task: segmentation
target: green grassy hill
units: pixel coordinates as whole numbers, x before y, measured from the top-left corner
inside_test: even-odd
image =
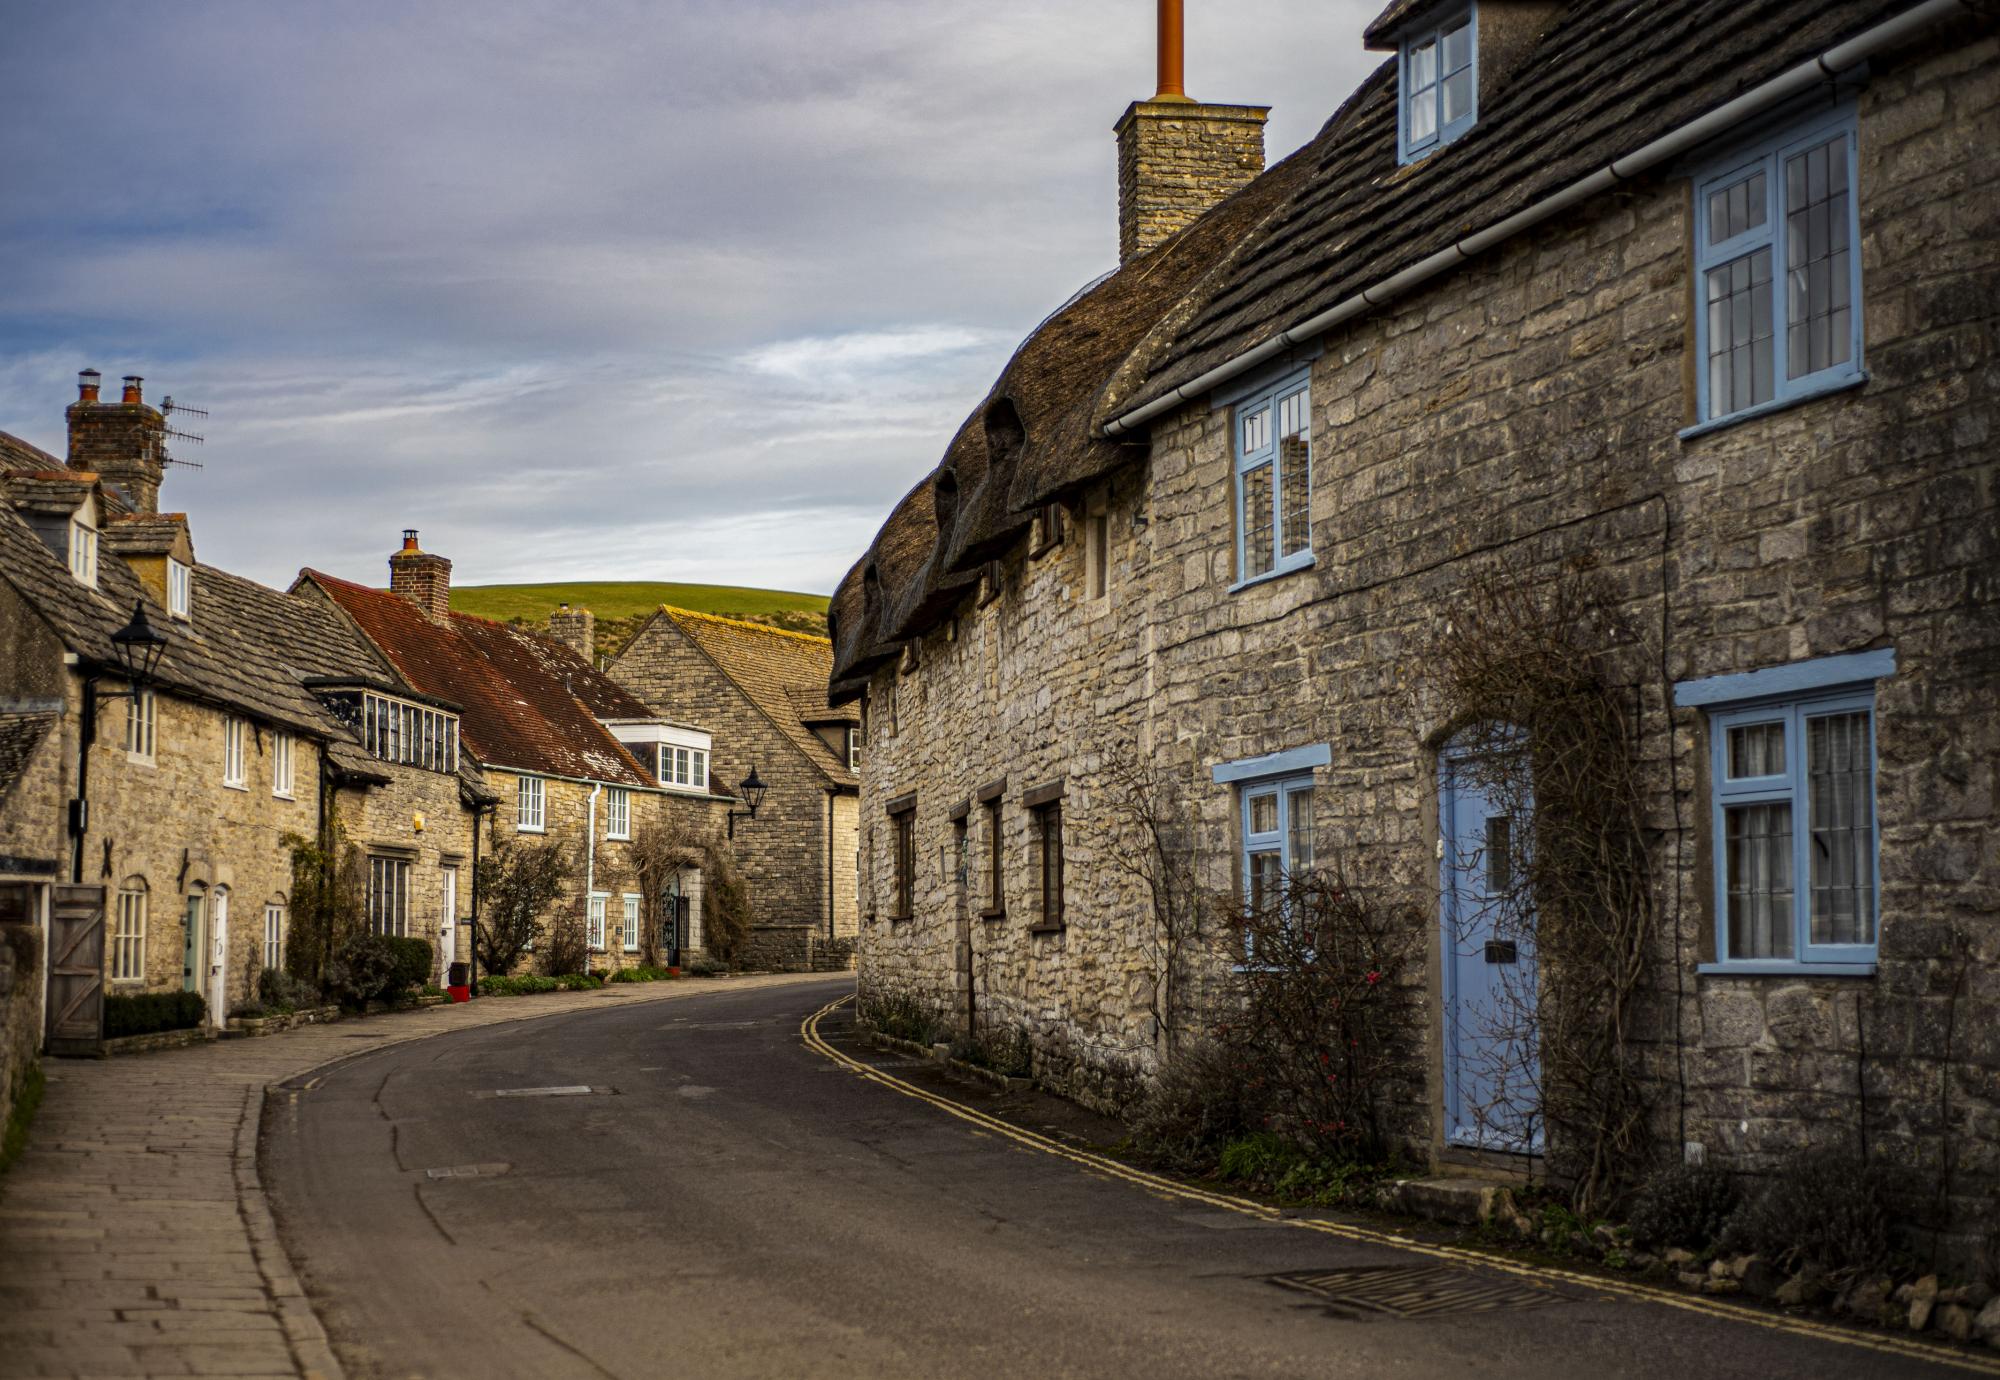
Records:
[[[562,603],[588,608],[596,617],[598,650],[605,655],[616,655],[644,621],[661,603],[824,636],[828,596],[808,593],[673,582],[560,582],[452,587],[451,596],[453,610],[491,619],[545,627],[548,616]]]

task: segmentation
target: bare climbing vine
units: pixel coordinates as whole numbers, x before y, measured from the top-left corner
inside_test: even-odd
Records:
[[[1637,648],[1639,634],[1619,615],[1609,581],[1587,561],[1575,561],[1547,577],[1506,570],[1475,584],[1451,610],[1434,649],[1448,721],[1460,725],[1453,761],[1517,827],[1503,867],[1479,859],[1497,906],[1492,937],[1533,957],[1525,978],[1501,984],[1487,1010],[1455,1013],[1459,1020],[1481,1020],[1495,1067],[1481,1071],[1489,1100],[1471,1111],[1494,1124],[1526,1117],[1543,1140],[1551,1178],[1568,1186],[1579,1213],[1600,1211],[1621,1196],[1645,1167],[1650,1152],[1648,1086],[1635,1044],[1653,994],[1650,973],[1658,914],[1650,873],[1634,694],[1614,663]]]

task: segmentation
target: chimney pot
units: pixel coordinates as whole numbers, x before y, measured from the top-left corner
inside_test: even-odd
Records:
[[[1183,0],[1158,0],[1158,89],[1153,100],[1185,100]]]
[[[402,538],[403,542],[402,551],[415,551],[419,550],[417,529],[403,529]]]
[[[93,404],[99,400],[101,381],[101,374],[94,369],[85,369],[79,372],[79,401]]]
[[[142,376],[128,375],[123,377],[123,388],[122,403],[127,404],[138,404],[142,402]]]

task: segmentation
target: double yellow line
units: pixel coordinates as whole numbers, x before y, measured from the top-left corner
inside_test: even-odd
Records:
[[[1407,1236],[1355,1224],[1287,1216],[1264,1203],[1183,1183],[1059,1142],[904,1081],[836,1049],[819,1034],[820,1022],[852,997],[830,1003],[803,1019],[800,1030],[805,1046],[865,1080],[927,1104],[982,1131],[1171,1199],[1196,1203],[1278,1225],[1310,1231],[1356,1243],[1393,1248],[1437,1260],[1506,1274],[1542,1287],[1565,1283],[1603,1295],[1651,1303],[1794,1335],[1955,1368],[1981,1375],[2000,1376],[2000,1358],[1991,1359],[1908,1338],[1863,1332],[1772,1313],[1630,1281],[1513,1260],[1468,1249],[1419,1241]]]

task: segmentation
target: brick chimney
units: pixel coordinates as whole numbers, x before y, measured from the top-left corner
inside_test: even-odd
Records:
[[[1119,229],[1121,265],[1159,245],[1264,172],[1264,129],[1269,107],[1213,105],[1193,101],[1184,92],[1182,0],[1159,0],[1159,89],[1151,99],[1133,102],[1115,126],[1119,158]]]
[[[568,603],[563,603],[550,615],[549,628],[551,637],[572,649],[589,665],[595,666],[594,655],[594,615],[586,608],[572,609]]]
[[[402,548],[390,557],[391,591],[412,601],[432,620],[442,622],[448,618],[450,610],[450,581],[451,563],[447,558],[421,551],[416,529],[404,529]]]
[[[142,377],[125,377],[120,403],[100,402],[101,376],[92,368],[79,374],[79,399],[66,410],[68,426],[68,463],[71,469],[97,473],[103,482],[115,490],[136,513],[157,513],[165,459],[165,420],[163,412],[142,402]]]

